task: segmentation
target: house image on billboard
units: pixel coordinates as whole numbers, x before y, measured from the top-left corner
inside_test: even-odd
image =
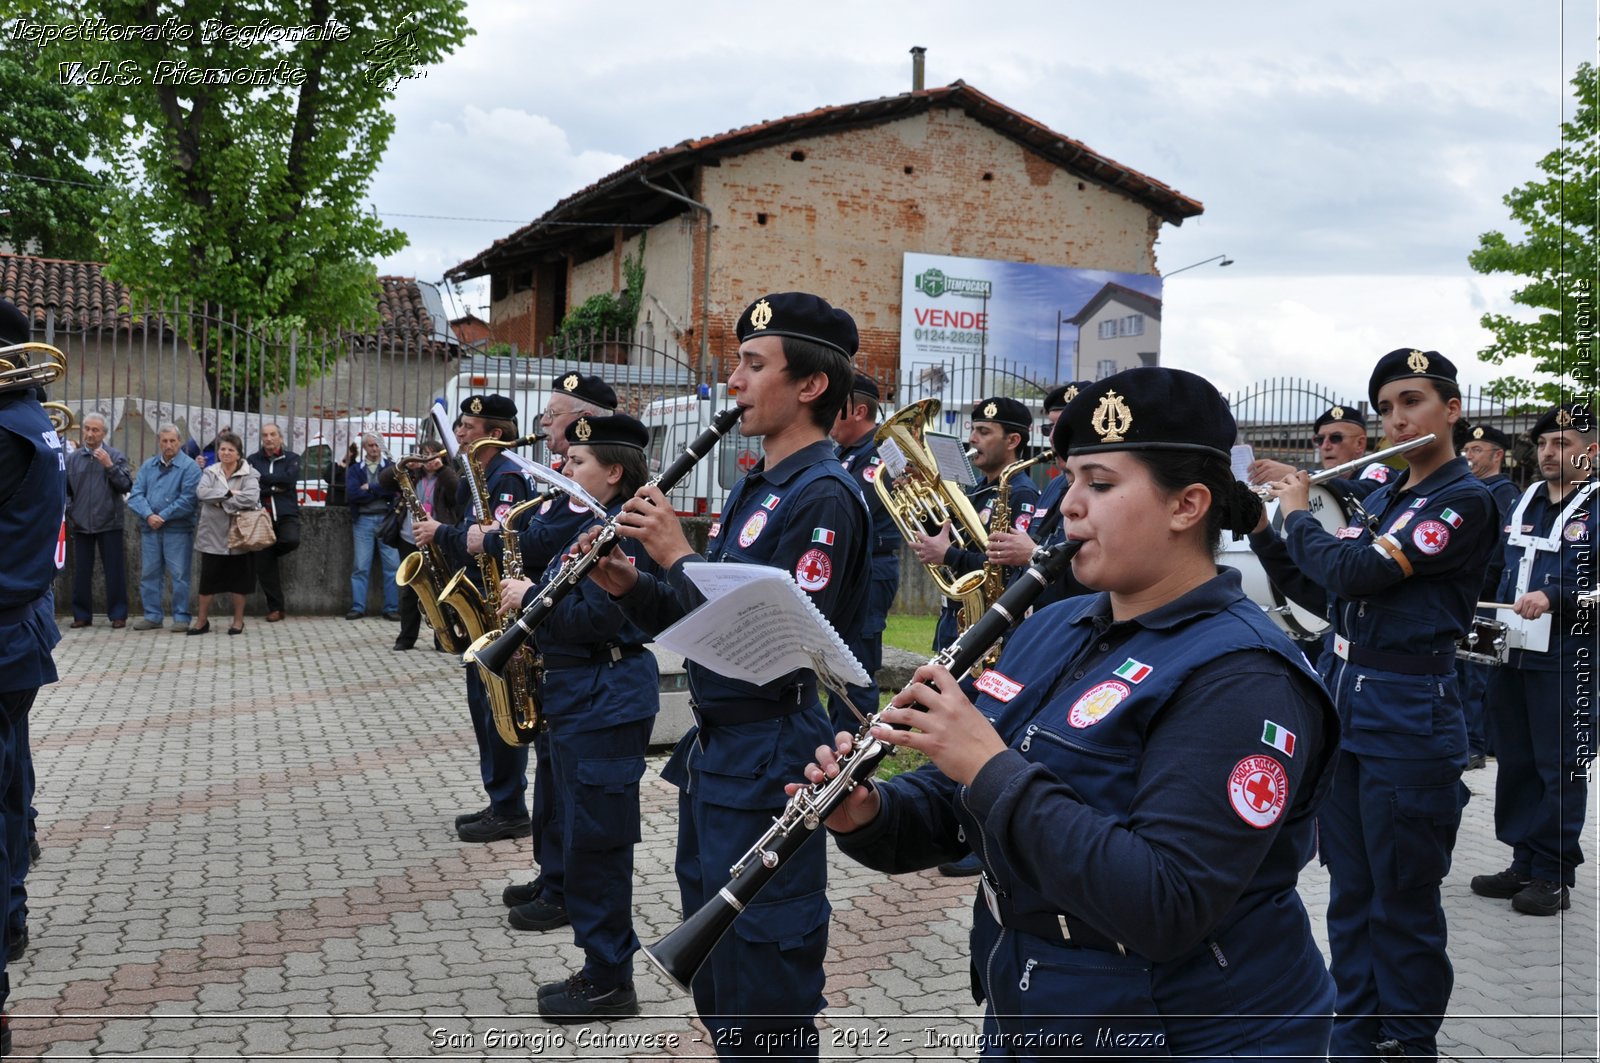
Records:
[[[1078,326],[1078,338],[1074,361],[1075,379],[1099,380],[1126,369],[1157,365],[1160,346],[1161,300],[1117,283],[1107,283],[1068,321]]]

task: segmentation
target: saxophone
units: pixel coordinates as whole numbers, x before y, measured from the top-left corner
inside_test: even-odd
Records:
[[[435,632],[445,652],[458,653],[469,643],[466,627],[458,620],[449,620],[441,606],[442,592],[447,578],[444,558],[437,546],[420,546],[400,563],[395,579],[399,586],[413,588],[429,627]],[[396,478],[403,501],[414,523],[429,520],[429,515],[418,500],[412,480],[405,470],[404,462],[396,465]]]
[[[507,745],[517,746],[531,744],[541,724],[539,691],[543,680],[542,661],[532,647],[524,645],[512,659],[502,678],[480,667],[480,678],[490,695],[492,718],[498,734]],[[524,568],[515,521],[525,512],[548,501],[554,493],[545,493],[519,504],[509,511],[503,522],[502,547],[505,579],[524,579]],[[497,627],[485,633],[468,648],[477,650],[503,634],[503,623],[497,615]],[[496,697],[497,687],[504,695]]]
[[[485,551],[476,555],[483,591],[472,583],[465,568],[455,573],[440,595],[440,602],[454,611],[465,628],[470,645],[499,627],[498,594],[501,577],[500,566],[493,555]],[[497,730],[508,744],[523,745],[533,741],[532,728],[523,739],[518,729],[502,727],[502,723],[521,718],[537,723],[538,711],[533,699],[532,675],[515,686],[508,680],[485,681],[485,689]],[[486,525],[493,522],[480,453],[486,450],[505,449],[530,443],[535,437],[529,436],[510,441],[488,438],[472,442],[462,456],[463,475],[469,485],[479,522]],[[546,493],[531,501],[542,502],[552,496]],[[502,541],[515,538],[507,532]]]
[[[1006,567],[986,559],[979,571],[981,578],[963,598],[957,617],[958,631],[964,631],[998,601],[1006,589]],[[1013,477],[1024,470],[1054,457],[1054,451],[1047,448],[1037,456],[1008,464],[1001,472],[994,499],[990,507],[989,530],[1008,530],[1011,522],[1010,491]],[[1003,640],[996,640],[972,667],[972,674],[975,678],[998,661]]]

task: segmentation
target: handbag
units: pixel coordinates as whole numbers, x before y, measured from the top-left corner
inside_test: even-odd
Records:
[[[379,542],[394,549],[400,549],[403,540],[401,533],[403,521],[402,513],[398,506],[391,506],[386,513],[383,521],[380,525],[377,534]]]
[[[263,507],[235,513],[231,516],[227,541],[229,550],[258,551],[274,545],[276,538],[270,514]]]

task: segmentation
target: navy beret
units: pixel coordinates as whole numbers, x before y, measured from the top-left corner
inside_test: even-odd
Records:
[[[811,341],[836,350],[847,358],[853,358],[858,348],[859,339],[856,325],[849,313],[833,307],[820,297],[809,293],[787,292],[767,295],[749,305],[740,316],[736,328],[736,334],[741,343],[753,337],[768,335],[784,336]]]
[[[1365,431],[1367,424],[1367,416],[1365,408],[1360,406],[1333,405],[1314,422],[1314,431],[1319,430],[1326,425],[1336,423],[1347,423],[1357,425]]]
[[[998,396],[978,401],[971,410],[971,420],[975,422],[985,421],[994,422],[1012,428],[1026,435],[1032,427],[1033,419],[1027,407],[1021,402],[1013,398]]]
[[[468,396],[461,404],[460,411],[462,415],[482,418],[515,421],[518,412],[514,401],[508,397],[497,394]]]
[[[649,443],[649,431],[642,422],[626,414],[615,413],[604,416],[581,415],[568,424],[564,432],[565,439],[570,443],[585,445],[611,444],[631,447],[644,451]]]
[[[1084,387],[1064,411],[1052,433],[1052,445],[1058,456],[1136,449],[1202,451],[1228,460],[1237,435],[1237,424],[1226,401],[1208,380],[1187,371],[1158,367],[1140,367],[1124,371]]]
[[[1536,443],[1540,435],[1551,432],[1570,430],[1586,433],[1595,432],[1595,422],[1592,409],[1587,403],[1564,403],[1553,407],[1542,415],[1529,432],[1529,439]]]
[[[1047,414],[1053,410],[1065,408],[1090,382],[1086,381],[1074,381],[1056,387],[1047,393],[1043,401],[1043,410]]]
[[[1395,380],[1420,377],[1455,384],[1457,380],[1457,369],[1451,361],[1436,351],[1422,351],[1412,348],[1401,348],[1390,352],[1380,359],[1369,380],[1369,400],[1375,408],[1378,403],[1378,393],[1384,385]]]
[[[1471,428],[1468,432],[1468,442],[1481,441],[1507,451],[1511,450],[1511,439],[1503,432],[1488,425],[1479,425]]]
[[[12,301],[0,297],[0,345],[10,345],[28,342],[31,336],[31,324],[28,318]]]
[[[594,404],[608,410],[615,410],[618,404],[617,396],[613,387],[598,376],[589,376],[573,371],[555,377],[552,384],[553,390],[570,395],[577,399]]]
[[[881,392],[877,383],[873,378],[858,372],[855,376],[852,392],[857,395],[867,396],[876,401],[881,400]]]

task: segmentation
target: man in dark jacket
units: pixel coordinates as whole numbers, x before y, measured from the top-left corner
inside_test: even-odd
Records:
[[[106,583],[106,609],[113,628],[124,628],[128,612],[123,537],[125,496],[132,488],[132,470],[125,455],[105,442],[109,427],[104,416],[95,411],[83,416],[81,431],[82,445],[66,458],[69,524],[73,533],[74,559],[72,587],[73,628],[89,627],[92,621],[94,556],[98,549]]]
[[[285,449],[284,438],[278,424],[266,424],[260,432],[260,448],[246,459],[258,473],[262,502],[272,517],[276,541],[274,545],[255,554],[255,573],[268,605],[267,622],[277,622],[284,618],[285,604],[278,559],[298,548],[301,536],[297,483],[300,479],[300,455]]]

